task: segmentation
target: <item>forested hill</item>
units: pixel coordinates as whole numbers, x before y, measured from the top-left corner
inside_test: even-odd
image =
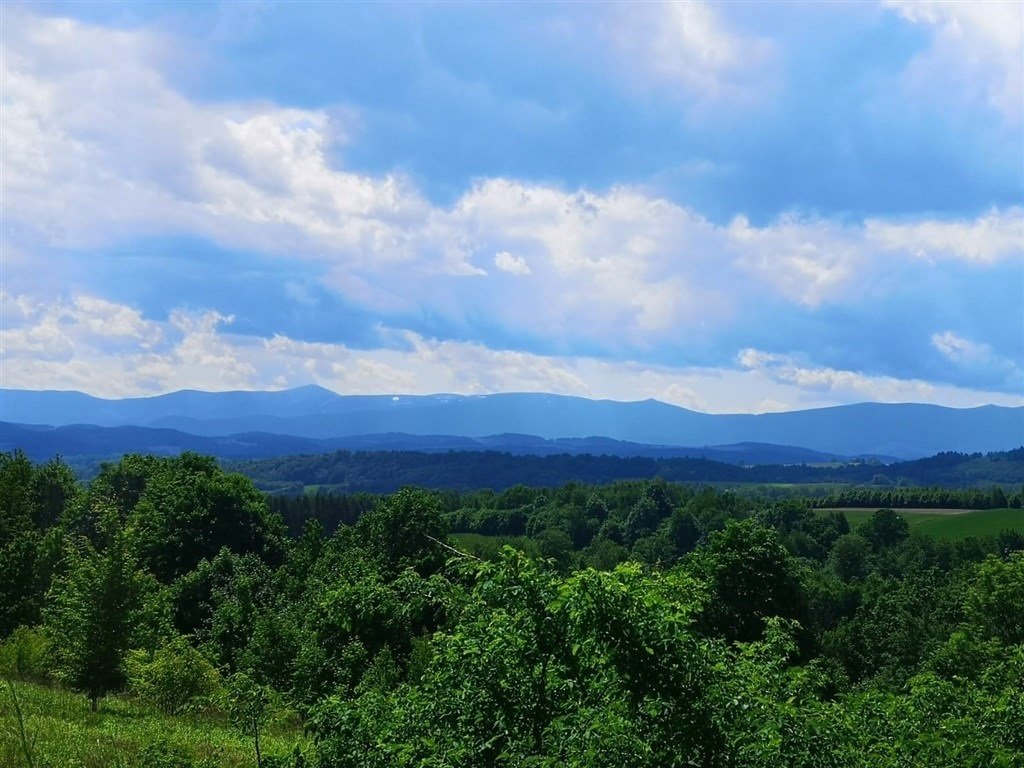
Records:
[[[425,453],[388,451],[368,452],[340,452],[228,463],[229,467],[250,477],[261,489],[278,492],[298,492],[307,486],[328,486],[343,492],[390,492],[407,485],[445,489],[489,488],[499,490],[520,484],[537,487],[557,486],[572,481],[598,484],[623,479],[661,478],[679,482],[776,483],[829,483],[891,485],[934,485],[953,488],[999,484],[1014,485],[1024,483],[1024,447],[1010,451],[981,454],[942,453],[926,459],[882,465],[862,461],[832,466],[790,465],[741,466],[703,459],[598,456],[588,455],[523,456],[492,452]]]
[[[750,442],[699,447],[651,445],[599,437],[547,439],[525,434],[502,434],[479,437],[452,435],[418,435],[403,433],[353,435],[319,439],[255,432],[218,436],[196,435],[172,429],[137,426],[102,427],[89,424],[58,426],[19,424],[0,421],[0,450],[21,450],[34,460],[43,461],[59,455],[77,465],[83,464],[76,457],[114,460],[127,453],[146,453],[169,456],[190,450],[224,459],[251,459],[338,451],[412,451],[432,453],[455,451],[490,451],[526,455],[584,454],[658,458],[703,458],[734,464],[785,464],[833,462],[853,458],[792,446]],[[886,456],[868,456],[885,461],[895,460]]]

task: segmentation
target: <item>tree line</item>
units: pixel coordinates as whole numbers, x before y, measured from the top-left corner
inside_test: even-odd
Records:
[[[225,463],[229,469],[248,475],[262,490],[285,494],[302,493],[307,486],[327,486],[346,493],[391,493],[407,485],[468,491],[485,487],[499,491],[520,484],[536,487],[553,487],[572,481],[602,485],[621,479],[653,479],[659,477],[672,482],[870,484],[891,487],[921,485],[957,488],[998,485],[1019,490],[1024,482],[1024,449],[984,454],[945,453],[924,459],[886,464],[875,461],[859,461],[830,465],[739,465],[698,458],[662,458],[567,454],[539,456],[477,451],[453,451],[445,453],[402,451],[337,452]]]

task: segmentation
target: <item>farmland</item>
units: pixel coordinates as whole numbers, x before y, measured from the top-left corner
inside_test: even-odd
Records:
[[[987,510],[937,509],[901,509],[896,512],[907,521],[911,530],[941,539],[955,540],[971,537],[993,536],[1004,530],[1012,530],[1024,533],[1024,510],[1003,508]],[[852,528],[869,519],[875,510],[856,508],[820,510],[822,512],[843,512]]]

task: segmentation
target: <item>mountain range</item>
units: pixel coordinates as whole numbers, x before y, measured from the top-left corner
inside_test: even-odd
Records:
[[[195,435],[172,429],[135,426],[104,427],[82,424],[55,427],[0,422],[0,451],[22,450],[34,460],[43,461],[55,456],[109,459],[128,453],[175,455],[183,451],[192,451],[228,459],[255,459],[345,451],[356,452],[411,451],[426,453],[489,451],[525,456],[590,455],[660,459],[677,458],[705,459],[728,464],[813,464],[843,461],[846,457],[796,447],[754,443],[701,447],[648,445],[597,437],[548,440],[530,435],[505,434],[477,438],[446,435],[415,435],[400,433],[349,436],[321,439],[253,432],[224,436]],[[883,461],[892,457],[872,457]]]
[[[53,430],[49,437],[81,442],[80,449],[105,443],[110,447],[138,442],[148,445],[195,445],[195,450],[207,450],[212,437],[218,454],[243,444],[271,445],[254,454],[238,449],[233,455],[279,455],[346,448],[350,450],[504,450],[539,453],[600,451],[616,455],[667,455],[641,451],[701,446],[734,454],[752,450],[749,444],[796,446],[809,452],[790,454],[795,462],[859,456],[915,458],[943,451],[980,452],[1004,450],[1024,444],[1024,408],[994,406],[960,409],[924,404],[867,403],[767,414],[706,414],[654,400],[624,402],[535,393],[511,393],[487,395],[341,395],[314,385],[279,391],[206,392],[187,390],[152,397],[104,399],[73,391],[0,390],[0,444],[7,450],[20,440],[42,440],[45,433],[28,434],[22,425],[118,427],[118,432]],[[589,439],[586,445],[573,445],[572,440]]]

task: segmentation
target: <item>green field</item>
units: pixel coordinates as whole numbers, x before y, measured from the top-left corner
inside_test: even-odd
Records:
[[[943,539],[961,539],[969,537],[993,536],[1006,528],[1024,533],[1024,511],[1017,509],[995,509],[993,510],[896,510],[909,524],[912,530]],[[874,513],[874,509],[842,509],[852,527],[866,520]]]
[[[212,768],[254,766],[255,759],[251,740],[243,738],[225,724],[210,720],[162,715],[123,698],[110,696],[102,700],[98,712],[92,713],[84,695],[26,683],[15,683],[14,686],[23,715],[28,739],[34,741],[32,765],[36,768],[125,768],[190,765]],[[0,689],[0,766],[26,766],[10,688],[4,683]],[[290,727],[261,737],[263,755],[288,756],[302,736]]]

